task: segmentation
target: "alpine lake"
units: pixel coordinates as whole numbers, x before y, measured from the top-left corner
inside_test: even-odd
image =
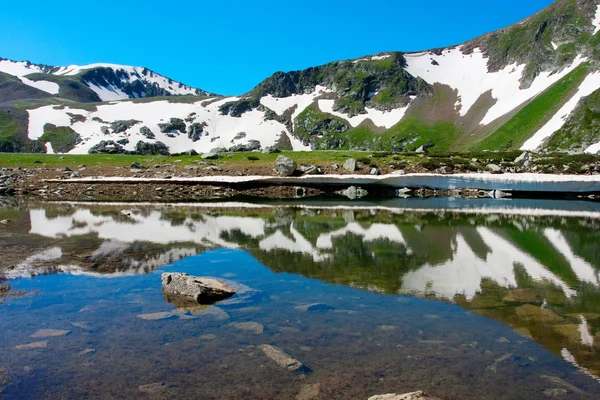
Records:
[[[13,399],[366,399],[374,395],[422,390],[441,399],[600,399],[600,202],[577,201],[433,198],[429,199],[390,199],[379,202],[282,201],[169,204],[65,203],[4,201],[0,207],[0,398]],[[197,276],[220,278],[241,288],[232,298],[209,305],[172,302],[162,292],[161,273],[182,272]],[[268,356],[264,345],[274,346],[304,365],[293,372]]]

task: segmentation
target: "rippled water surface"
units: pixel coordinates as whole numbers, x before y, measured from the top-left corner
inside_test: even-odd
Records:
[[[291,399],[314,388],[306,399],[367,399],[370,395],[424,390],[443,399],[600,398],[600,211],[596,202],[507,201],[458,203],[447,199],[398,201],[381,204],[281,204],[259,205],[234,203],[182,205],[16,204],[0,209],[0,267],[0,398],[124,398]],[[169,303],[162,294],[160,274],[167,271],[222,278],[244,288],[231,299],[209,306]],[[274,345],[305,365],[304,372],[289,372],[267,357],[260,345]]]

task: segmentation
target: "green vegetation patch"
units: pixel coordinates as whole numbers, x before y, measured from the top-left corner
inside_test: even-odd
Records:
[[[501,150],[518,149],[558,111],[569,98],[572,93],[576,90],[584,79],[588,72],[588,64],[583,64],[572,71],[544,92],[533,99],[507,122],[498,129],[486,137],[474,146],[476,150]]]
[[[71,128],[62,126],[58,127],[52,124],[44,124],[44,133],[39,140],[42,143],[51,143],[53,150],[59,153],[65,153],[73,149],[77,144],[81,142],[81,137]]]
[[[559,151],[563,150],[572,151],[583,151],[591,145],[600,141],[600,90],[597,90],[590,95],[580,100],[577,106],[561,129],[554,133],[545,147],[551,151]]]

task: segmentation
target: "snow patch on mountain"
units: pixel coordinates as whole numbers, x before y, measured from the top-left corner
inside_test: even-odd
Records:
[[[301,95],[295,94],[287,97],[277,98],[270,95],[265,96],[260,99],[260,103],[264,106],[270,109],[281,116],[284,112],[293,107],[296,107],[292,115],[292,122],[303,111],[314,102],[316,98],[326,93],[331,93],[332,91],[323,86],[317,85],[312,93],[302,94]]]
[[[118,88],[112,85],[104,86],[97,85],[91,82],[86,82],[90,89],[95,92],[98,96],[103,102],[112,101],[116,101],[128,99],[129,97],[128,95]]]
[[[388,129],[400,122],[404,116],[410,105],[388,111],[383,111],[366,107],[366,114],[361,114],[351,117],[345,114],[333,111],[335,100],[319,100],[318,103],[319,109],[323,112],[342,118],[350,123],[351,126],[356,127],[364,121],[368,119],[372,121],[374,125]]]
[[[42,80],[38,81],[33,81],[25,77],[19,77],[20,80],[25,84],[51,94],[58,94],[60,89],[58,84],[54,82],[46,81]]]
[[[593,35],[598,34],[596,33],[600,32],[600,3],[597,7],[596,13],[594,18],[592,21],[592,23],[595,28]]]
[[[181,152],[193,149],[200,153],[205,153],[216,147],[228,148],[235,144],[244,143],[250,140],[259,140],[263,148],[274,146],[282,134],[287,134],[287,128],[280,122],[265,119],[264,112],[256,110],[243,113],[239,118],[223,115],[219,111],[219,106],[230,101],[235,101],[240,98],[224,98],[206,105],[207,100],[190,103],[172,103],[168,101],[159,101],[144,103],[128,101],[98,106],[96,111],[88,111],[66,107],[46,106],[29,111],[29,138],[38,140],[43,134],[44,125],[50,123],[59,126],[69,126],[80,135],[82,140],[70,153],[75,154],[87,154],[90,148],[104,140],[115,140],[128,139],[129,143],[124,146],[125,150],[133,151],[138,141],[151,142],[161,141],[166,144],[172,153]],[[200,139],[193,143],[187,132],[161,132],[160,124],[169,122],[171,118],[179,118],[186,121],[187,128],[194,123],[205,124]],[[102,133],[111,123],[119,120],[136,120],[140,122],[121,133]],[[309,150],[299,140],[290,137],[294,150]],[[147,139],[139,130],[144,126],[148,127],[155,135],[155,139]],[[85,116],[85,121],[71,122],[71,118],[68,113]],[[241,132],[247,133],[243,140],[233,138]]]
[[[523,150],[534,150],[541,146],[545,140],[551,136],[563,126],[567,120],[569,116],[575,109],[581,99],[591,94],[595,91],[600,88],[600,72],[588,74],[580,85],[577,92],[575,94],[562,108],[541,128],[529,139],[525,142],[521,148]],[[585,152],[592,152],[588,148]]]
[[[38,73],[43,73],[44,71],[37,65],[26,62],[17,62],[9,60],[0,60],[0,71],[17,77],[21,77],[29,74]]]
[[[585,153],[595,154],[600,153],[600,142],[598,142],[588,147],[585,151]]]
[[[357,59],[353,61],[353,63],[357,63],[363,61],[377,61],[389,58],[392,55],[386,54],[384,55],[379,55],[368,57]]]
[[[0,71],[16,77],[22,82],[27,85],[51,94],[58,94],[59,90],[59,85],[53,82],[45,81],[33,81],[25,77],[27,74],[44,73],[43,69],[36,65],[26,62],[16,62],[8,60],[0,60]]]
[[[497,102],[488,110],[480,124],[486,125],[516,108],[545,90],[587,59],[578,56],[570,66],[557,73],[549,71],[543,72],[538,75],[529,88],[525,89],[520,89],[520,80],[526,65],[512,64],[497,72],[489,73],[487,65],[488,60],[479,48],[474,49],[471,54],[463,54],[460,47],[445,50],[439,55],[426,52],[409,54],[405,55],[408,65],[406,69],[412,76],[420,77],[431,84],[438,83],[447,85],[457,90],[460,102],[459,114],[464,117],[482,95],[491,90],[492,96]],[[433,60],[437,65],[432,64]]]
[[[97,68],[110,68],[114,70],[123,70],[127,72],[131,73],[135,71],[135,67],[128,66],[116,64],[104,63],[96,63],[80,66],[76,65],[72,65],[65,67],[60,67],[60,69],[54,73],[55,75],[68,76],[73,76],[78,74],[84,71]]]

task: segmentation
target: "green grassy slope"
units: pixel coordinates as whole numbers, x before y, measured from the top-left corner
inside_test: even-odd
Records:
[[[581,83],[587,74],[589,66],[584,64],[575,69],[545,91],[532,100],[512,117],[509,121],[477,143],[472,147],[476,150],[503,150],[518,149],[557,112],[569,99],[574,93]]]

